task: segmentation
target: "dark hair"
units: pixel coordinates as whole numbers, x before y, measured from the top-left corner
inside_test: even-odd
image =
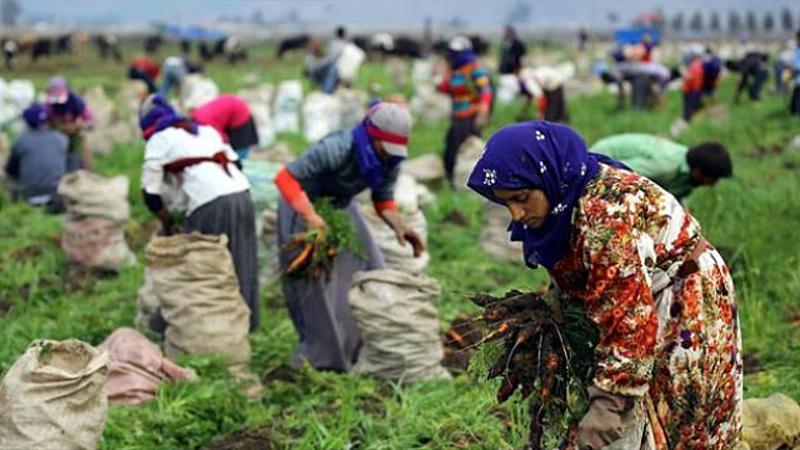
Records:
[[[719,178],[724,178],[731,177],[733,172],[732,163],[729,153],[723,145],[717,142],[706,142],[690,148],[687,154],[687,161],[690,168],[698,168],[704,175]]]
[[[346,33],[346,31],[345,27],[341,26],[339,26],[335,29],[335,33],[336,37],[341,39],[345,37]]]

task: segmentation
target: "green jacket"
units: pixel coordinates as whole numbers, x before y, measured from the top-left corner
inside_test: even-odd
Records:
[[[693,190],[690,179],[690,172],[687,160],[688,147],[654,135],[631,133],[606,137],[593,145],[591,151],[606,155],[627,165],[634,171],[652,180],[679,199],[688,196]]]

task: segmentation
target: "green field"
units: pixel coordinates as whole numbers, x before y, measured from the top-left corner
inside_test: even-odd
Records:
[[[500,449],[520,448],[526,438],[526,409],[515,400],[495,406],[495,384],[464,374],[449,382],[439,381],[402,386],[354,376],[307,371],[287,375],[283,369],[297,340],[276,285],[262,287],[263,324],[251,337],[254,371],[265,378],[265,391],[259,402],[242,397],[221,365],[207,358],[185,358],[178,362],[195,368],[201,377],[199,383],[163,386],[155,401],[140,407],[111,407],[101,446],[106,449],[157,449],[202,448],[235,432],[242,448],[357,449],[467,448]],[[711,139],[725,143],[734,155],[735,177],[693,194],[687,203],[712,243],[722,248],[735,277],[745,350],[752,373],[746,376],[746,397],[783,392],[800,401],[800,325],[800,300],[800,149],[789,148],[789,141],[800,132],[800,123],[785,112],[786,100],[767,94],[761,103],[731,104],[733,80],[723,81],[716,113],[699,117],[680,139],[688,145]],[[110,279],[72,273],[58,244],[60,219],[19,204],[11,204],[6,194],[0,194],[0,367],[3,373],[34,339],[80,339],[97,345],[115,328],[132,325],[143,268],[141,264]],[[475,195],[436,188],[437,202],[427,209],[431,258],[428,274],[440,281],[444,292],[438,302],[443,331],[459,312],[476,313],[466,296],[481,291],[500,293],[511,288],[536,289],[547,279],[544,273],[489,259],[477,245],[481,224],[481,203]],[[570,99],[571,124],[590,142],[617,132],[665,133],[681,109],[679,94],[671,92],[664,107],[652,112],[614,112],[615,99],[609,94]],[[124,66],[101,62],[92,56],[48,60],[37,68],[24,63],[14,73],[0,72],[0,76],[32,78],[40,90],[56,70],[67,75],[78,89],[100,83],[112,94],[122,85]],[[105,175],[126,174],[131,181],[130,200],[133,213],[127,229],[130,244],[140,259],[154,221],[141,202],[138,184],[143,141],[116,147],[111,155],[96,158],[99,171]],[[225,90],[237,90],[246,74],[255,73],[263,83],[300,76],[300,57],[281,62],[270,59],[267,48],[254,51],[250,63],[233,67],[217,62],[206,71]],[[410,146],[413,156],[441,151],[446,122],[420,122],[416,124]],[[363,69],[357,88],[380,82],[383,93],[395,92],[384,64],[370,63]],[[500,106],[492,120],[491,130],[511,122],[518,105]],[[298,153],[306,146],[301,136],[279,136]],[[465,227],[443,219],[456,208],[469,220]]]

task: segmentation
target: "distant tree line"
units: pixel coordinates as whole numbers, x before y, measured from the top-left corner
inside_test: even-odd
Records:
[[[795,16],[789,8],[782,8],[778,21],[770,10],[765,13],[760,17],[752,10],[747,10],[744,14],[736,10],[729,10],[725,21],[720,12],[713,10],[705,14],[699,10],[687,15],[681,12],[672,16],[668,23],[669,30],[676,34],[701,34],[718,35],[722,34],[735,35],[746,33],[753,35],[773,35],[780,31],[781,34],[795,33],[800,26],[800,12]]]

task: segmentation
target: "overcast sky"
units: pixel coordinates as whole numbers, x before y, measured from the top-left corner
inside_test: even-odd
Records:
[[[761,15],[767,11],[773,11],[776,15],[785,7],[790,8],[794,14],[800,16],[800,0],[463,0],[183,0],[17,0],[22,6],[22,19],[29,23],[40,20],[99,25],[104,24],[139,24],[161,21],[182,25],[214,22],[224,15],[251,18],[257,10],[267,22],[284,20],[293,13],[303,22],[316,24],[331,25],[341,23],[355,27],[404,26],[420,26],[428,16],[437,24],[445,24],[457,16],[467,27],[499,27],[513,17],[518,18],[520,26],[551,26],[584,24],[590,26],[608,26],[608,13],[613,12],[619,16],[621,23],[626,23],[637,14],[660,6],[668,16],[680,11],[690,15],[699,10],[708,15],[714,9],[724,14],[730,10],[746,11],[752,9]]]

